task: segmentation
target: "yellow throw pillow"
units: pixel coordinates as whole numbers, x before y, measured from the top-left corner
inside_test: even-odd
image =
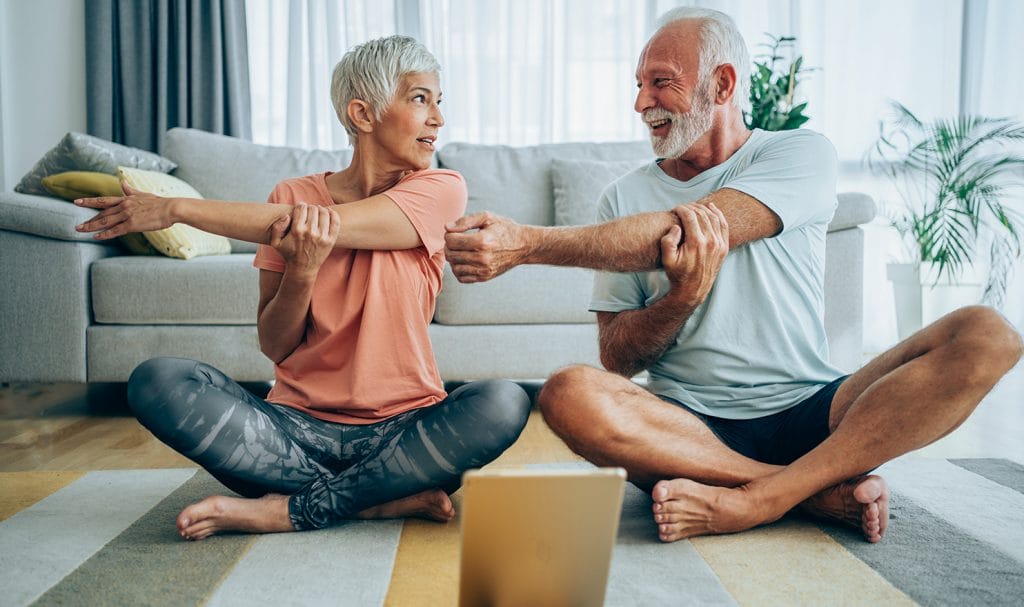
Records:
[[[119,179],[113,175],[99,172],[81,171],[69,171],[41,178],[44,189],[52,195],[68,200],[87,197],[118,196],[122,195]]]
[[[144,233],[146,239],[158,250],[167,256],[186,259],[198,256],[229,254],[231,249],[229,240],[225,237],[205,232],[187,225],[178,223],[166,229]],[[119,166],[118,171],[121,181],[137,191],[145,192],[167,197],[202,198],[199,192],[182,180],[164,173]]]

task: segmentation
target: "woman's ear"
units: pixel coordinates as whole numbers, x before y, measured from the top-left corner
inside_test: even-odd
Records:
[[[354,126],[359,132],[366,133],[372,132],[376,121],[370,107],[365,101],[358,99],[353,99],[348,103],[347,110],[348,117]]]

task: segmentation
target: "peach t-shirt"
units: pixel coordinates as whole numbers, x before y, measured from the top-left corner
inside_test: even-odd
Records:
[[[428,333],[442,279],[445,225],[464,214],[467,196],[464,180],[456,171],[425,170],[409,174],[384,193],[403,211],[419,235],[424,245],[410,250],[368,250],[334,249],[320,268],[313,289],[305,336],[296,350],[275,367],[276,382],[266,400],[300,409],[322,420],[351,424],[370,424],[418,407],[433,405],[446,397],[435,361]],[[283,181],[275,187],[267,202],[293,205],[297,202],[327,206],[334,204],[325,181],[330,172]],[[270,246],[260,245],[253,266],[264,270],[283,272],[286,264],[278,252]]]

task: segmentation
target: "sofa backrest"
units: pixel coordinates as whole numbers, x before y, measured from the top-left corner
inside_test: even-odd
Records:
[[[491,211],[522,223],[537,225],[554,225],[554,199],[551,166],[552,159],[589,160],[637,160],[654,159],[650,143],[645,141],[630,142],[545,144],[526,147],[461,143],[448,143],[437,152],[437,159],[440,167],[459,171],[466,180],[469,195],[467,213]]]

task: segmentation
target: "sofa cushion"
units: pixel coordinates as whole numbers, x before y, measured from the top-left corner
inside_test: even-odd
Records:
[[[336,171],[346,168],[351,162],[352,150],[327,151],[259,145],[242,139],[185,128],[173,128],[166,133],[165,154],[179,165],[173,174],[189,183],[210,199],[265,202],[273,188],[282,180],[326,171]],[[232,239],[232,252],[255,252],[256,245]]]
[[[554,201],[551,165],[552,158],[603,160],[636,160],[640,162],[654,157],[648,141],[606,143],[563,143],[521,147],[460,143],[448,143],[437,152],[440,167],[459,171],[466,180],[469,195],[466,213],[492,211],[522,223],[537,225],[554,225]]]
[[[447,325],[584,323],[595,322],[596,316],[588,310],[593,284],[593,272],[585,269],[532,265],[518,266],[495,279],[482,283],[464,284],[457,281],[449,266],[445,266],[442,289],[437,299],[434,322]]]
[[[165,255],[188,260],[198,256],[211,255],[221,255],[230,253],[231,246],[227,238],[206,232],[185,224],[178,223],[164,229],[144,232],[145,238],[156,250]],[[157,172],[120,167],[118,172],[122,183],[133,190],[154,194],[166,197],[203,198],[200,194],[188,184],[175,177]]]
[[[258,270],[252,266],[253,254],[237,254],[196,258],[189,261],[164,257],[109,257],[93,263],[91,267],[93,314],[97,323],[128,324],[219,324],[234,325],[255,323],[258,300]]]
[[[21,180],[15,188],[15,192],[46,196],[49,192],[43,187],[42,178],[47,176],[69,171],[94,171],[115,175],[119,166],[123,166],[168,172],[175,168],[175,164],[168,159],[147,151],[114,143],[100,138],[80,133],[68,132],[56,146],[47,152]]]
[[[573,160],[554,158],[551,165],[554,196],[555,226],[588,225],[596,222],[599,199],[602,192],[610,183],[644,163],[634,160],[619,161]]]

